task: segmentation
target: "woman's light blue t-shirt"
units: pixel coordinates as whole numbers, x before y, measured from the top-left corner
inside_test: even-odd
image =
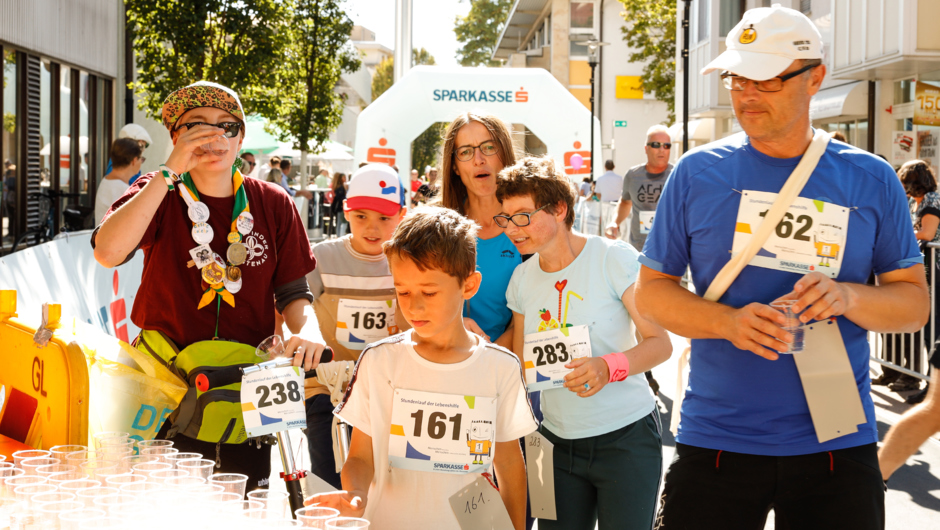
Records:
[[[506,290],[514,270],[522,262],[520,253],[504,233],[499,236],[485,240],[477,238],[477,269],[482,275],[481,287],[475,296],[465,304],[463,316],[473,319],[489,337],[493,342],[502,335],[511,321],[511,310],[507,307]]]
[[[544,309],[561,324],[588,325],[593,358],[627,350],[636,344],[631,328],[631,318],[622,302],[621,296],[636,281],[639,271],[638,252],[627,243],[589,235],[586,244],[574,261],[561,271],[548,273],[541,270],[537,253],[519,267],[512,276],[507,294],[508,307],[513,311],[525,316],[525,334],[536,333]],[[564,388],[541,391],[541,409],[544,415],[543,425],[553,433],[565,439],[578,439],[606,434],[631,424],[651,413],[656,402],[643,373],[631,374],[625,381],[608,384],[592,397],[583,398]]]

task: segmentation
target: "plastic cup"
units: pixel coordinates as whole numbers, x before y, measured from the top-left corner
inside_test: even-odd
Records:
[[[298,521],[293,520],[285,518],[268,518],[264,524],[264,528],[277,528],[296,527],[300,527],[303,525]]]
[[[181,477],[192,478],[186,470],[169,469],[164,470],[154,471],[149,474],[150,479],[160,483],[166,483],[167,480]]]
[[[81,464],[81,471],[83,472],[91,478],[102,480],[104,476],[119,474],[119,468],[116,462],[105,460],[89,460]]]
[[[138,498],[128,494],[123,494],[118,492],[118,493],[100,496],[93,498],[93,507],[105,510],[109,512],[114,507],[120,505],[138,502]]]
[[[49,483],[54,484],[61,487],[62,484],[73,481],[88,479],[87,475],[80,471],[73,471],[69,472],[65,472],[55,473],[47,476]]]
[[[0,454],[0,462],[2,462],[6,461],[7,457],[6,455]]]
[[[203,459],[203,455],[199,453],[189,452],[177,452],[179,453],[164,455],[162,460],[172,465],[176,468],[179,461],[186,460],[194,460]]]
[[[225,491],[223,492],[218,492],[206,494],[202,497],[206,502],[215,503],[222,503],[239,500],[243,500],[244,494],[240,495],[236,492],[231,492]]]
[[[251,500],[233,500],[231,501],[222,502],[223,512],[241,514],[248,510],[264,510],[264,505],[262,502]]]
[[[151,473],[158,471],[168,470],[172,469],[172,465],[164,462],[149,462],[145,463],[134,465],[132,469],[134,474],[141,474],[149,477]]]
[[[175,454],[179,453],[179,450],[171,447],[164,447],[148,447],[141,450],[140,453],[141,455],[150,456],[157,456],[161,458],[161,461],[166,461],[166,456],[171,454]]]
[[[188,489],[195,486],[205,485],[206,481],[199,477],[194,477],[187,474],[186,475],[173,477],[164,480],[163,482],[167,488],[176,489]],[[172,470],[175,472],[179,472],[179,470]]]
[[[62,463],[67,463],[67,457],[70,453],[87,450],[87,447],[83,445],[59,445],[51,448],[50,451],[52,457],[59,458]]]
[[[63,482],[59,484],[59,491],[74,493],[78,495],[78,491],[93,488],[101,487],[101,482],[93,479],[84,478],[82,479],[74,480]]]
[[[334,519],[340,514],[339,510],[326,507],[310,506],[298,509],[294,512],[297,520],[301,523],[303,527],[325,529],[325,523],[329,520]]]
[[[30,485],[46,484],[49,481],[44,477],[33,475],[26,475],[21,469],[17,469],[18,474],[8,477],[3,480],[3,484],[2,498],[9,500],[13,500],[16,498],[15,491],[18,487]]]
[[[14,489],[14,494],[16,502],[20,503],[22,508],[28,511],[34,510],[33,498],[45,493],[54,493],[57,491],[57,487],[49,484],[33,484],[29,485],[19,486]]]
[[[94,500],[100,497],[117,494],[121,492],[117,489],[112,487],[94,487],[78,490],[76,493],[78,500],[82,501],[88,508],[97,508],[94,504]]]
[[[11,462],[0,461],[0,479],[4,478],[8,476],[12,476],[13,471],[17,469],[13,463]]]
[[[64,473],[69,473],[78,471],[78,467],[76,466],[65,464],[52,464],[37,467],[35,471],[39,475],[48,477],[55,474]]]
[[[139,498],[148,498],[156,492],[164,490],[165,486],[156,482],[139,482],[135,483],[129,483],[121,485],[119,489],[121,493],[132,495]]]
[[[209,476],[208,481],[211,484],[215,484],[223,486],[226,492],[237,493],[240,498],[244,498],[248,476],[243,474],[231,473],[220,473]]]
[[[798,301],[795,299],[773,301],[770,305],[772,308],[783,313],[786,318],[786,324],[782,325],[783,329],[793,336],[793,341],[788,344],[788,351],[778,353],[794,354],[803,352],[804,324],[799,318],[799,313],[794,313],[792,306]]]
[[[37,468],[47,466],[59,464],[59,460],[51,457],[40,457],[36,458],[30,458],[21,460],[19,467],[25,471],[27,475],[38,475]]]
[[[114,438],[118,438],[129,439],[130,434],[126,432],[108,431],[104,431],[106,432],[101,432],[94,435],[93,439],[96,449],[100,447],[103,440]]]
[[[78,530],[80,523],[97,519],[101,519],[105,518],[107,514],[103,510],[84,508],[76,510],[58,513],[59,526],[60,530]]]
[[[264,503],[264,508],[273,513],[277,514],[277,517],[284,517],[290,515],[288,499],[290,497],[286,491],[274,491],[267,489],[258,489],[247,494],[247,499],[258,501]]]
[[[283,338],[279,335],[275,334],[268,337],[262,341],[256,349],[256,356],[266,361],[277,358],[286,356],[286,344]]]
[[[21,461],[32,458],[50,457],[52,452],[43,450],[23,450],[12,453],[14,464],[17,467],[21,467]]]
[[[43,528],[59,528],[59,515],[65,512],[84,509],[84,505],[80,502],[73,500],[44,504],[36,510],[41,516],[43,523]]]
[[[154,439],[152,440],[142,440],[137,442],[137,446],[141,452],[142,451],[147,448],[156,447],[173,447],[174,442],[169,440]]]
[[[360,530],[369,528],[370,522],[366,519],[351,517],[337,517],[326,522],[325,526],[325,530],[354,529],[360,529]]]
[[[219,485],[204,483],[202,484],[184,487],[185,490],[194,494],[202,494],[219,493],[224,492],[224,487]],[[197,478],[196,476],[191,478]]]
[[[213,140],[208,143],[201,146],[194,151],[195,155],[200,156],[206,154],[210,154],[218,156],[223,156],[231,149],[229,139],[222,134],[213,138]]]
[[[72,501],[76,500],[76,495],[73,493],[55,490],[50,492],[36,494],[32,497],[31,502],[36,505],[41,505]],[[48,484],[45,486],[53,486]]]
[[[199,477],[208,480],[212,474],[215,465],[214,461],[206,459],[197,459],[193,460],[182,460],[177,463],[177,468],[188,472],[192,476]]]
[[[112,505],[108,510],[110,516],[121,518],[129,522],[146,521],[152,514],[152,508],[146,503],[140,500],[135,500],[128,502]]]

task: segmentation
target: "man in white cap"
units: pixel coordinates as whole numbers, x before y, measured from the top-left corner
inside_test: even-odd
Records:
[[[884,488],[877,458],[878,436],[870,390],[867,332],[914,332],[927,321],[928,297],[921,256],[911,229],[905,193],[889,164],[862,150],[815,142],[808,106],[825,78],[820,34],[811,21],[798,11],[777,6],[749,10],[727,37],[726,51],[704,68],[703,75],[719,70],[743,132],[689,152],[677,164],[659,202],[656,221],[645,245],[636,299],[639,310],[670,331],[692,339],[689,381],[682,406],[675,456],[667,474],[658,526],[662,529],[763,529],[768,511],[774,508],[777,528],[824,529],[884,529]],[[766,241],[735,277],[722,295],[702,296],[680,288],[679,279],[689,265],[697,293],[705,293],[721,270],[755,234],[804,154],[809,161],[816,150],[822,153],[814,170]],[[825,388],[823,401],[807,389],[819,389],[812,377],[802,377],[807,360],[830,360],[843,369],[848,386]],[[793,335],[781,328],[788,320],[768,304],[781,299],[796,299],[792,309],[806,325]],[[832,410],[830,402],[848,403],[840,429],[830,430],[831,422],[811,416],[810,408]],[[878,286],[865,285],[871,272],[878,278]]]
[[[128,123],[119,131],[118,138],[129,138],[136,141],[140,147],[142,152],[148,148],[152,142],[150,135],[140,124]],[[141,175],[140,170],[130,178],[127,185],[132,185]],[[109,159],[105,174],[105,176],[109,175],[112,171],[112,161]]]

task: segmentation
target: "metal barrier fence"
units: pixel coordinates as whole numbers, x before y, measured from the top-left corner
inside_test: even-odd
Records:
[[[937,347],[935,340],[938,329],[938,323],[936,307],[937,288],[935,279],[939,276],[937,266],[937,255],[940,245],[932,242],[927,244],[929,255],[929,263],[933,264],[928,275],[930,302],[930,318],[924,329],[915,333],[888,334],[870,333],[871,360],[885,366],[906,374],[929,381],[932,381],[931,367],[928,361]]]

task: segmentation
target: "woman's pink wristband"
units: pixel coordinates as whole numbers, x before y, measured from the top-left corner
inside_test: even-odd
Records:
[[[630,374],[629,367],[629,361],[625,354],[616,352],[605,355],[601,357],[608,365],[610,375],[609,382],[622,381],[626,379]]]

